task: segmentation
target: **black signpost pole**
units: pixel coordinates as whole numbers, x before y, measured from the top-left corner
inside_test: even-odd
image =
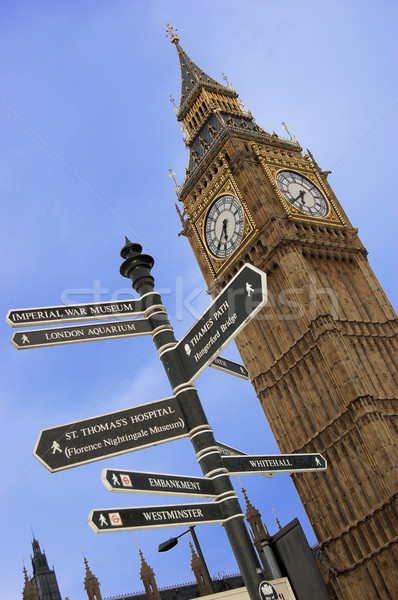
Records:
[[[189,382],[177,353],[174,349],[177,343],[166,313],[154,307],[153,312],[148,311],[148,318],[152,325],[154,342],[175,396],[178,400],[184,414],[184,418],[190,432],[190,438],[203,474],[214,479],[214,486],[225,512],[224,526],[251,600],[259,600],[259,585],[263,579],[262,570],[244,522],[244,515],[224,465],[211,428],[208,422],[195,387]],[[120,252],[124,261],[119,269],[122,276],[131,279],[133,287],[140,296],[154,291],[154,279],[150,273],[155,260],[149,255],[141,254],[142,248],[139,244],[131,243],[126,237],[126,243]]]

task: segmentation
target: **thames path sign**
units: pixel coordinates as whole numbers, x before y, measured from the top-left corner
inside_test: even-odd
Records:
[[[222,460],[230,474],[269,473],[274,473],[283,472],[292,473],[312,471],[323,471],[327,469],[327,460],[320,454],[292,454],[286,455],[282,454],[280,455],[257,455],[235,456],[223,456]]]
[[[266,277],[265,273],[247,263],[230,282],[175,347],[178,356],[189,382],[193,382],[198,376],[218,355],[221,351],[246,325],[261,309],[265,305],[267,300]]]
[[[110,457],[156,445],[162,443],[182,438],[188,435],[188,430],[180,407],[176,398],[172,397],[151,403],[51,428],[42,430],[39,436],[33,455],[48,469],[52,472],[58,471]]]
[[[7,323],[13,327],[45,325],[53,323],[59,324],[76,321],[101,320],[108,318],[145,315],[149,306],[152,308],[163,308],[159,294],[152,292],[138,299],[134,299],[119,301],[113,301],[84,304],[63,305],[48,307],[20,309],[14,309],[9,311],[6,317]]]
[[[214,498],[218,495],[216,494],[213,482],[209,479],[197,477],[164,474],[112,469],[104,469],[102,473],[101,479],[107,489],[112,492],[143,493],[149,494],[193,496],[207,498]]]
[[[175,526],[190,526],[199,524],[220,523],[226,520],[222,510],[221,502],[208,502],[206,503],[169,505],[163,506],[137,507],[109,509],[95,509],[90,512],[88,523],[93,530],[97,533],[101,533],[120,530],[126,531],[130,530],[147,529]]]
[[[107,339],[138,336],[152,334],[152,329],[149,320],[145,319],[131,319],[133,320],[102,322],[98,324],[63,326],[56,328],[50,328],[34,330],[21,331],[17,332],[12,336],[11,343],[18,349],[37,348],[45,346],[50,346],[93,341]]]

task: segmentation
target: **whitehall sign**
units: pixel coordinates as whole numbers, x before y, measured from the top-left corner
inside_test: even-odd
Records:
[[[99,533],[122,530],[122,531],[158,528],[173,526],[191,526],[199,524],[220,523],[225,519],[220,502],[206,502],[208,503],[190,504],[182,504],[161,506],[139,507],[120,508],[112,509],[95,509],[90,512],[88,523],[95,533]]]
[[[323,471],[327,469],[327,460],[320,454],[292,454],[286,455],[283,454],[279,455],[256,455],[234,456],[222,456],[223,463],[230,473],[235,475],[253,473],[272,473],[285,472],[290,473],[312,471]]]
[[[162,443],[182,438],[188,436],[188,429],[184,420],[182,412],[176,398],[171,397],[148,404],[137,406],[127,409],[47,429],[41,431],[33,454],[51,473],[91,462],[152,446]]]
[[[39,308],[15,309],[9,311],[6,317],[7,323],[13,327],[44,325],[52,323],[58,323],[58,324],[70,322],[108,319],[114,317],[120,317],[144,315],[149,308],[159,308],[164,309],[159,294],[154,292],[151,292],[138,299],[105,302],[86,304],[63,305]]]
[[[191,496],[207,498],[213,498],[217,497],[213,483],[210,479],[198,477],[165,474],[124,470],[108,469],[104,469],[102,473],[101,479],[106,488],[112,492],[143,493],[150,494]]]
[[[67,326],[63,326],[56,328],[50,328],[17,332],[12,337],[11,342],[17,349],[36,348],[42,347],[107,339],[147,335],[152,333],[152,328],[149,320],[145,319],[133,319],[131,320],[105,322],[97,324]]]
[[[222,458],[232,456],[247,456],[247,454],[243,452],[225,444],[219,443],[221,442],[216,442],[217,446],[218,449],[222,457]],[[266,472],[262,473],[259,474],[267,478],[271,479],[274,477],[273,473]]]
[[[175,348],[186,375],[188,383],[192,383],[198,376],[218,355],[221,351],[246,325],[267,302],[266,277],[265,273],[246,263],[242,268],[180,341]]]
[[[249,379],[249,373],[244,366],[229,360],[222,357],[217,357],[211,362],[209,366],[211,367],[246,380]]]

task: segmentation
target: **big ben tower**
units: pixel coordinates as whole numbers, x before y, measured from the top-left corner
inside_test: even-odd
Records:
[[[322,171],[309,151],[304,154],[299,144],[262,130],[239,101],[238,94],[229,86],[221,85],[196,65],[182,49],[175,31],[168,26],[169,36],[177,51],[181,69],[182,89],[177,118],[185,130],[189,159],[185,180],[178,189],[179,211],[183,227],[210,292],[215,296],[246,261],[268,273],[269,304],[238,336],[237,345],[281,453],[320,452],[329,460],[327,472],[295,474],[293,480],[319,543],[327,568],[326,580],[332,596],[341,600],[394,599],[398,597],[397,514],[397,362],[396,314],[369,265],[365,249]]]

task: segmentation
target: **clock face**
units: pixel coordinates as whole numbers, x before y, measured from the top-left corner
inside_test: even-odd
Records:
[[[305,214],[313,217],[322,218],[328,213],[328,205],[324,197],[318,188],[311,182],[300,174],[289,171],[282,171],[276,176],[277,185],[284,196],[296,209]]]
[[[212,205],[207,215],[205,226],[205,237],[207,245],[211,253],[218,258],[225,258],[231,255],[239,245],[243,235],[244,217],[243,209],[239,201],[233,195],[223,195],[216,200]]]

